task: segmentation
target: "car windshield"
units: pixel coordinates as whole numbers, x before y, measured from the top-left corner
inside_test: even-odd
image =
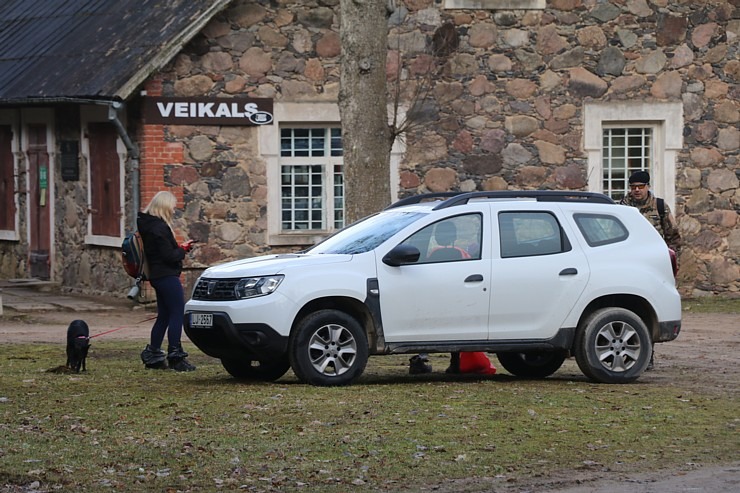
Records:
[[[387,211],[370,216],[343,229],[307,250],[311,253],[334,254],[357,254],[371,251],[406,226],[424,216],[421,212],[403,212]]]

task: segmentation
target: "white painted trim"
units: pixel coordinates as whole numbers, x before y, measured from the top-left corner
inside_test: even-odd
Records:
[[[546,6],[546,0],[444,0],[443,9],[465,9],[496,10],[517,10],[536,9],[543,10]]]
[[[655,172],[651,179],[651,187],[656,195],[664,198],[671,208],[675,211],[675,188],[677,156],[683,145],[683,104],[676,102],[630,102],[609,102],[585,103],[583,112],[584,140],[584,150],[587,154],[589,190],[602,192],[602,133],[605,125],[634,124],[645,124],[655,127]]]
[[[85,244],[120,247],[124,236],[117,237],[94,235],[92,231],[91,196],[92,190],[90,160],[90,146],[87,129],[87,123],[108,122],[108,106],[97,105],[93,106],[80,106],[80,155],[85,159],[87,214],[87,232],[85,236]],[[125,234],[125,164],[127,151],[121,139],[117,135],[116,140],[116,149],[119,160],[119,201],[120,207],[119,216],[121,236]]]
[[[120,248],[123,241],[123,237],[120,238],[108,236],[95,235],[87,234],[84,239],[86,244],[89,244],[99,246],[113,247]]]
[[[14,191],[15,189],[14,200],[15,204],[14,227],[12,230],[0,230],[0,240],[13,241],[20,241],[19,224],[20,215],[19,204],[19,170],[20,134],[18,126],[19,115],[17,110],[0,111],[0,124],[10,126],[13,136],[11,142],[11,151],[13,159]]]

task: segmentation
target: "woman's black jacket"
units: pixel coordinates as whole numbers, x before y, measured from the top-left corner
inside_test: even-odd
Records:
[[[149,268],[149,280],[170,276],[179,276],[182,271],[182,261],[187,253],[179,247],[170,228],[163,219],[140,211],[137,220],[137,226],[143,241],[146,258]]]

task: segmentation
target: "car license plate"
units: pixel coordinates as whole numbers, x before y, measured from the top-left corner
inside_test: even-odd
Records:
[[[208,328],[212,327],[213,323],[213,315],[209,313],[191,313],[191,327],[199,327]]]

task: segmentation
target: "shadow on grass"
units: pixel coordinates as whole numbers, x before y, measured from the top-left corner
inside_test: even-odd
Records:
[[[408,373],[408,354],[372,356],[364,372],[351,386],[376,386],[402,384],[406,385],[421,384],[473,384],[481,382],[494,382],[508,385],[519,382],[527,382],[592,383],[575,366],[574,361],[568,360],[558,372],[544,379],[517,377],[507,373],[499,367],[499,372],[493,375],[469,374],[447,374],[442,370],[429,373],[412,375]],[[228,374],[218,359],[206,355],[196,349],[185,348],[190,354],[188,359],[199,368],[195,372],[187,374],[188,382],[199,387],[228,386],[294,386],[309,385],[300,381],[291,370],[275,382],[246,379],[238,379]],[[139,353],[144,349],[129,343],[122,345],[108,343],[102,344],[97,348],[93,347],[88,361],[94,365],[95,360],[106,361],[129,360],[133,366],[146,372],[158,372],[162,370],[146,370],[140,367]],[[447,356],[441,353],[430,355],[435,368],[444,368],[447,364]],[[492,361],[497,362],[494,355],[490,355]]]

